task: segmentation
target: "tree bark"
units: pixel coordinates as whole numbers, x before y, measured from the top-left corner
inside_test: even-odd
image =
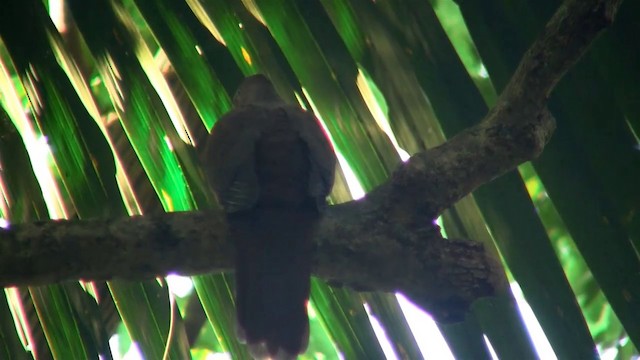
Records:
[[[441,212],[478,187],[540,154],[555,129],[555,121],[546,107],[547,98],[564,73],[578,60],[598,34],[612,22],[622,0],[568,0],[560,7],[526,54],[495,106],[478,125],[465,130],[442,145],[413,156],[393,173],[389,180],[361,200],[333,206],[327,210],[315,240],[314,274],[328,281],[365,289],[404,292],[439,321],[456,321],[462,319],[472,301],[508,286],[499,262],[478,243],[468,240],[443,239],[433,221]],[[36,285],[72,280],[105,280],[117,278],[137,280],[174,273],[189,275],[228,270],[233,267],[233,240],[228,235],[228,224],[222,212],[184,212],[104,220],[100,219],[44,222],[12,225],[0,231],[0,286]]]

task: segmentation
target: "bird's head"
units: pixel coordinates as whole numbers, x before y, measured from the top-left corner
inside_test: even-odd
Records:
[[[233,103],[235,107],[238,107],[250,105],[275,106],[282,105],[283,101],[276,91],[271,81],[264,75],[257,74],[249,77],[245,78],[238,88],[233,98]]]

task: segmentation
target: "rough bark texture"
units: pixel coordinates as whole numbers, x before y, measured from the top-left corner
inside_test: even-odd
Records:
[[[39,222],[17,225],[0,230],[0,286],[19,285],[39,285],[75,279],[93,280],[104,279],[143,279],[173,272],[190,274],[229,269],[233,264],[232,254],[233,244],[226,238],[227,226],[223,213],[180,212],[163,214],[155,216],[139,216],[116,219],[101,219]]]
[[[496,105],[479,124],[462,132],[440,146],[416,155],[397,169],[389,180],[362,200],[334,206],[329,209],[316,238],[314,273],[319,277],[358,288],[402,291],[441,321],[460,320],[473,300],[493,293],[507,284],[497,260],[486,254],[482,246],[472,241],[443,239],[432,219],[476,188],[540,154],[554,131],[555,123],[545,104],[550,93],[563,74],[577,61],[600,31],[611,23],[622,0],[572,0],[564,3],[526,54]],[[110,220],[58,221],[18,225],[0,231],[0,286],[49,283],[77,279],[101,280],[114,278],[141,279],[170,273],[193,274],[231,269],[233,265],[233,241],[227,237],[227,225],[223,214],[193,212]]]

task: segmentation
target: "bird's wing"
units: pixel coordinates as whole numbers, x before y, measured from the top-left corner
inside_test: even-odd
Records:
[[[263,121],[264,113],[258,108],[248,106],[232,110],[220,118],[215,124],[207,140],[203,157],[203,163],[207,165],[205,171],[210,183],[219,197],[227,212],[234,212],[248,209],[254,206],[258,198],[259,192],[259,187],[255,172],[254,153],[256,142],[260,135],[265,122]]]
[[[287,106],[285,109],[289,118],[292,119],[291,124],[304,142],[307,144],[310,153],[311,171],[309,181],[309,195],[324,203],[324,201],[331,191],[334,182],[336,162],[336,157],[333,148],[318,119],[310,112],[306,111],[294,106]]]

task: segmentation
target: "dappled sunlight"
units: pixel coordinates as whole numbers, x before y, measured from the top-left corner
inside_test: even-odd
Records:
[[[392,130],[386,113],[382,109],[373,92],[372,86],[376,86],[371,79],[367,78],[361,69],[359,69],[356,83],[365,102],[377,124],[380,128],[389,138],[401,159],[403,161],[407,161],[410,156],[408,152],[401,148]]]
[[[513,294],[524,322],[527,330],[537,352],[541,359],[550,360],[557,359],[557,358],[536,317],[531,308],[525,299],[519,285],[515,282],[511,282],[511,290]]]
[[[217,41],[226,46],[226,44],[222,36],[212,20],[211,19],[206,11],[198,0],[186,0],[186,2],[189,6],[195,15],[198,19],[207,29]]]
[[[350,192],[353,199],[356,200],[363,198],[365,196],[365,192],[362,186],[358,180],[355,174],[349,165],[344,157],[341,153],[337,151],[336,153],[338,160],[338,162],[342,170],[344,175]]]
[[[378,340],[385,355],[387,360],[395,360],[399,358],[394,351],[389,339],[384,328],[376,317],[371,312],[370,306],[366,303],[363,304],[370,321],[375,334]]]
[[[192,294],[194,290],[193,282],[190,277],[181,276],[179,275],[171,274],[166,277],[166,281],[168,285],[170,291],[176,296],[180,298],[184,298]]]
[[[426,359],[449,360],[455,360],[448,346],[434,320],[428,314],[408,300],[404,295],[396,292],[396,297],[405,316],[407,322],[423,355]]]
[[[2,102],[7,112],[11,117],[25,145],[25,148],[29,156],[34,173],[42,190],[43,197],[48,209],[50,217],[54,219],[66,218],[68,214],[61,200],[62,196],[55,179],[54,174],[50,166],[54,166],[50,149],[47,143],[47,138],[41,135],[33,126],[32,120],[26,112],[22,109],[21,100],[14,86],[18,84],[13,82],[9,74],[9,70],[5,62],[3,58],[0,61],[0,92],[2,96]]]
[[[144,71],[164,106],[165,111],[167,112],[177,134],[186,144],[193,144],[193,135],[187,125],[177,101],[173,95],[165,78],[160,70],[161,64],[169,64],[168,60],[164,61],[158,60],[167,57],[161,49],[155,57],[139,37],[136,51],[136,55]]]
[[[131,343],[127,351],[122,355],[120,351],[121,345],[120,343],[121,339],[121,335],[115,334],[109,339],[109,343],[113,356],[113,360],[146,360],[141,352],[139,347],[136,342],[131,342]]]
[[[28,351],[33,351],[33,347],[34,341],[30,325],[27,319],[29,318],[21,300],[21,296],[16,287],[12,287],[6,288],[4,290],[12,317],[15,328],[22,344]]]

